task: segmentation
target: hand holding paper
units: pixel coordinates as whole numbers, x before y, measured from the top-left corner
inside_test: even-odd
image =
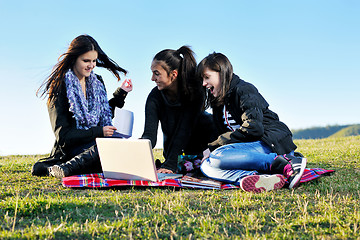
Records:
[[[113,126],[117,128],[116,132],[120,134],[122,137],[127,138],[131,137],[132,136],[133,122],[134,119],[133,112],[123,109],[117,108],[116,106],[113,121]]]

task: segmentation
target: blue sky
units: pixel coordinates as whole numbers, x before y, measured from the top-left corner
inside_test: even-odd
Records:
[[[141,136],[144,124],[144,107],[147,95],[155,85],[151,80],[150,64],[154,55],[161,50],[168,48],[176,49],[183,45],[190,45],[195,52],[198,62],[213,51],[225,53],[233,64],[235,73],[245,80],[254,84],[270,104],[270,108],[279,114],[280,118],[292,129],[299,129],[308,127],[359,123],[360,83],[360,2],[355,0],[308,0],[300,1],[276,0],[250,1],[238,0],[210,1],[201,0],[165,1],[130,0],[118,1],[67,0],[63,1],[8,1],[0,0],[0,85],[0,109],[1,115],[0,134],[0,155],[49,153],[54,141],[50,125],[45,101],[35,96],[36,90],[51,71],[58,58],[67,48],[72,39],[81,34],[88,34],[94,37],[106,53],[121,66],[129,71],[129,77],[133,80],[134,90],[129,94],[124,108],[134,112],[135,118],[133,137],[137,138]],[[120,85],[115,78],[105,70],[96,67],[95,72],[103,76],[109,95]]]

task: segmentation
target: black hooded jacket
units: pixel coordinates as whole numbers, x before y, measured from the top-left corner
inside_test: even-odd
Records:
[[[209,148],[211,151],[223,145],[242,142],[251,142],[261,140],[267,144],[276,154],[286,154],[296,149],[296,145],[292,142],[292,134],[288,127],[283,122],[279,121],[278,115],[269,109],[269,105],[254,85],[244,81],[234,74],[228,91],[225,96],[224,101],[226,108],[230,113],[240,128],[233,132],[226,128],[223,119],[223,111],[224,105],[218,106],[213,106],[214,121],[220,133],[222,133],[215,141],[209,144]]]

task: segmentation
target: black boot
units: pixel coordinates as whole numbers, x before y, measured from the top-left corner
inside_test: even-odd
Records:
[[[50,157],[43,159],[41,159],[34,164],[31,170],[31,174],[35,176],[48,176],[48,172],[47,169],[52,166],[54,165],[58,165],[66,161],[67,160],[60,160],[62,159],[55,156],[51,157]]]
[[[284,174],[284,169],[287,164],[289,164],[289,161],[281,155],[278,155],[274,160],[270,167],[270,172],[273,174]]]
[[[84,152],[74,157],[70,160],[62,164],[53,166],[48,168],[49,176],[53,176],[60,179],[64,177],[80,174],[88,173],[92,173],[102,171],[98,153],[97,146],[95,145],[88,149]]]

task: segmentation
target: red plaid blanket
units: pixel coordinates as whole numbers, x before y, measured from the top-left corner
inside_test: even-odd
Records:
[[[125,186],[152,186],[156,187],[163,186],[179,187],[179,188],[183,187],[180,179],[167,179],[163,181],[159,182],[144,181],[132,180],[120,180],[105,178],[102,173],[93,173],[95,174],[74,175],[76,176],[64,177],[62,180],[63,187],[81,188],[85,187],[90,188],[103,188]],[[311,169],[306,169],[301,179],[301,183],[310,181],[320,177],[325,174],[328,174],[334,172],[334,170],[327,170],[319,168],[315,168]],[[226,184],[222,184],[221,189],[229,189],[238,188],[240,187],[230,184]]]

